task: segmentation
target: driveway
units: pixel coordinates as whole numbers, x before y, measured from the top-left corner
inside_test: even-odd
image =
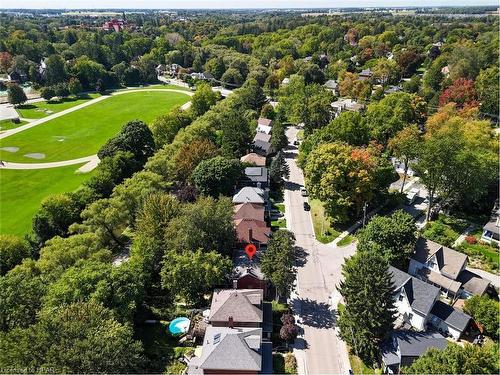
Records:
[[[299,188],[305,184],[301,169],[296,164],[297,148],[289,148],[285,154],[287,162],[290,167],[290,177],[285,186],[285,200],[287,228],[295,234],[298,248],[301,258],[297,263],[298,270],[296,286],[290,298],[290,303],[304,333],[296,341],[294,352],[297,358],[299,374],[347,374],[350,367],[345,343],[338,338],[335,319],[337,304],[340,298],[336,288],[341,279],[341,267],[345,258],[355,253],[355,244],[341,248],[331,244],[326,245],[318,242],[315,238],[310,212],[303,209],[303,203],[307,198],[302,197]],[[289,128],[286,133],[290,142],[296,139],[297,128]]]

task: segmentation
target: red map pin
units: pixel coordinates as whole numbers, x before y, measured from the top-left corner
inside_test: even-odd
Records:
[[[254,255],[255,255],[257,250],[255,245],[251,244],[247,244],[245,248],[245,252],[249,258],[251,261]]]

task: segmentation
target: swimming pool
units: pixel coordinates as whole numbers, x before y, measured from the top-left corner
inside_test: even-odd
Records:
[[[185,333],[188,331],[190,325],[190,321],[188,318],[184,317],[179,317],[173,320],[172,320],[170,324],[169,325],[169,330],[173,335],[177,335]]]

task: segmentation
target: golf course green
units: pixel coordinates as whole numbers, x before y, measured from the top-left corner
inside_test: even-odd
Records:
[[[17,152],[0,151],[0,160],[25,163],[40,163],[73,159],[94,155],[106,141],[117,133],[126,122],[139,119],[149,123],[159,115],[168,113],[172,107],[186,103],[191,99],[187,94],[156,90],[152,91],[146,90],[125,93],[112,96],[12,135],[0,140],[0,147],[19,147]],[[12,234],[22,236],[30,231],[33,217],[43,199],[49,195],[73,191],[84,181],[90,177],[92,173],[75,173],[83,164],[77,164],[68,166],[44,169],[31,169],[19,170],[0,168],[0,234]],[[30,153],[46,154],[43,159],[35,159],[23,156]]]
[[[181,105],[189,101],[189,95],[178,92],[170,92],[155,90],[149,91],[145,90],[112,96],[88,106],[66,114],[21,132],[0,140],[0,148],[15,148],[15,153],[0,149],[0,159],[6,161],[27,163],[59,161],[79,158],[95,154],[106,140],[115,135],[126,122],[136,119],[149,123],[160,114],[167,113],[174,105]],[[35,155],[35,158],[24,155]]]

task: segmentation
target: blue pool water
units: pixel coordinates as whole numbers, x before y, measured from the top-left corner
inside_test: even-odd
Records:
[[[190,323],[189,319],[185,317],[180,317],[171,321],[169,325],[169,331],[174,335],[185,333],[188,331]]]

